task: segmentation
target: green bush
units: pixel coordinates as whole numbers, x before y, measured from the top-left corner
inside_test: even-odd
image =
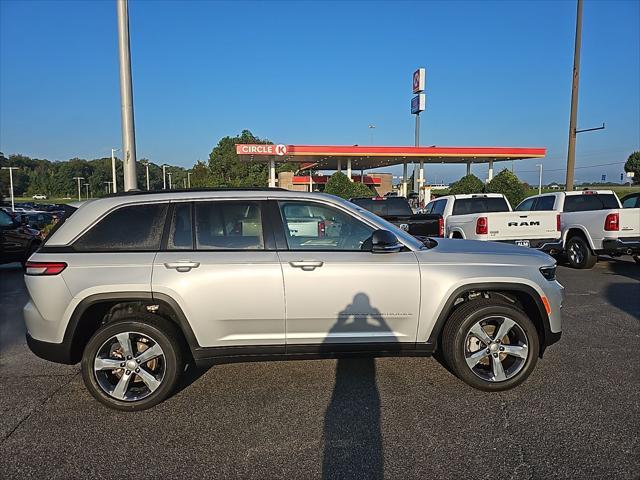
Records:
[[[504,169],[487,184],[487,192],[492,193],[498,193],[502,194],[506,197],[513,208],[515,208],[528,194],[528,190],[527,185],[521,182],[516,175],[507,169]]]
[[[472,174],[470,174],[463,177],[459,180],[451,185],[449,190],[449,194],[467,194],[482,193],[484,190],[484,184],[479,178]]]
[[[335,172],[329,179],[326,185],[324,192],[338,196],[347,199],[355,197],[369,196],[373,195],[372,190],[364,184],[353,182],[342,172]]]

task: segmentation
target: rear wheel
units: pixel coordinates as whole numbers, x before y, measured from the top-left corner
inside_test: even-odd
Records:
[[[539,340],[537,330],[526,314],[514,306],[493,300],[483,299],[467,303],[456,309],[447,322],[443,333],[442,346],[445,361],[458,377],[472,387],[487,391],[500,391],[512,388],[520,384],[530,375],[536,364],[539,350]]]
[[[147,409],[161,402],[171,394],[177,383],[182,369],[182,350],[179,333],[172,323],[156,315],[141,313],[134,316],[118,320],[103,326],[89,340],[82,357],[82,372],[85,385],[92,395],[102,403],[111,408],[130,411]]]
[[[592,251],[587,241],[582,237],[578,235],[572,237],[567,241],[566,248],[566,255],[568,264],[573,268],[580,269],[589,269],[593,267],[597,260],[597,256]]]

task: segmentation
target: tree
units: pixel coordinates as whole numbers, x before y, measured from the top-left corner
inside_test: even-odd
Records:
[[[501,193],[507,198],[512,207],[514,207],[520,203],[528,194],[528,190],[525,184],[521,182],[516,175],[507,169],[504,169],[487,184],[487,192],[494,193]]]
[[[451,194],[465,194],[482,193],[484,190],[484,184],[479,178],[472,174],[470,174],[463,177],[459,180],[451,185],[449,192]]]
[[[343,172],[335,172],[329,179],[325,187],[324,193],[332,194],[346,199],[365,196],[371,196],[372,192],[370,188],[363,184],[351,181]]]
[[[633,172],[634,176],[632,179],[634,184],[640,184],[640,151],[636,151],[631,153],[628,158],[624,166],[625,172]]]

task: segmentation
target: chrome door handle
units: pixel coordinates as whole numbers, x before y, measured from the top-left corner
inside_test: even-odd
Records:
[[[178,261],[176,262],[170,262],[164,263],[165,268],[170,269],[175,269],[179,272],[188,272],[193,268],[197,268],[200,264],[199,262],[183,261]]]
[[[301,261],[293,261],[289,262],[290,266],[296,268],[300,268],[305,271],[311,271],[315,269],[323,266],[323,261],[318,261],[305,260]]]

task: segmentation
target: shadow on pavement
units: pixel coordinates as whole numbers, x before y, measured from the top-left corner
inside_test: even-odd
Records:
[[[626,277],[632,279],[632,282],[615,282],[608,285],[604,293],[608,302],[631,316],[640,322],[640,266],[634,262],[617,259],[607,259],[610,270],[618,276]]]
[[[371,479],[383,479],[383,448],[380,415],[380,397],[376,382],[376,371],[375,358],[339,358],[337,362],[334,388],[331,400],[324,417],[324,446],[322,472],[322,479],[352,479],[356,478]],[[339,313],[337,321],[328,334],[325,344],[339,342],[341,337],[356,337],[385,332],[392,336],[391,330],[378,310],[370,304],[369,297],[361,292],[354,296],[352,303]]]
[[[26,330],[22,316],[22,309],[27,300],[28,296],[24,284],[23,275],[23,271],[19,263],[0,265],[0,355],[10,346],[24,342]]]

